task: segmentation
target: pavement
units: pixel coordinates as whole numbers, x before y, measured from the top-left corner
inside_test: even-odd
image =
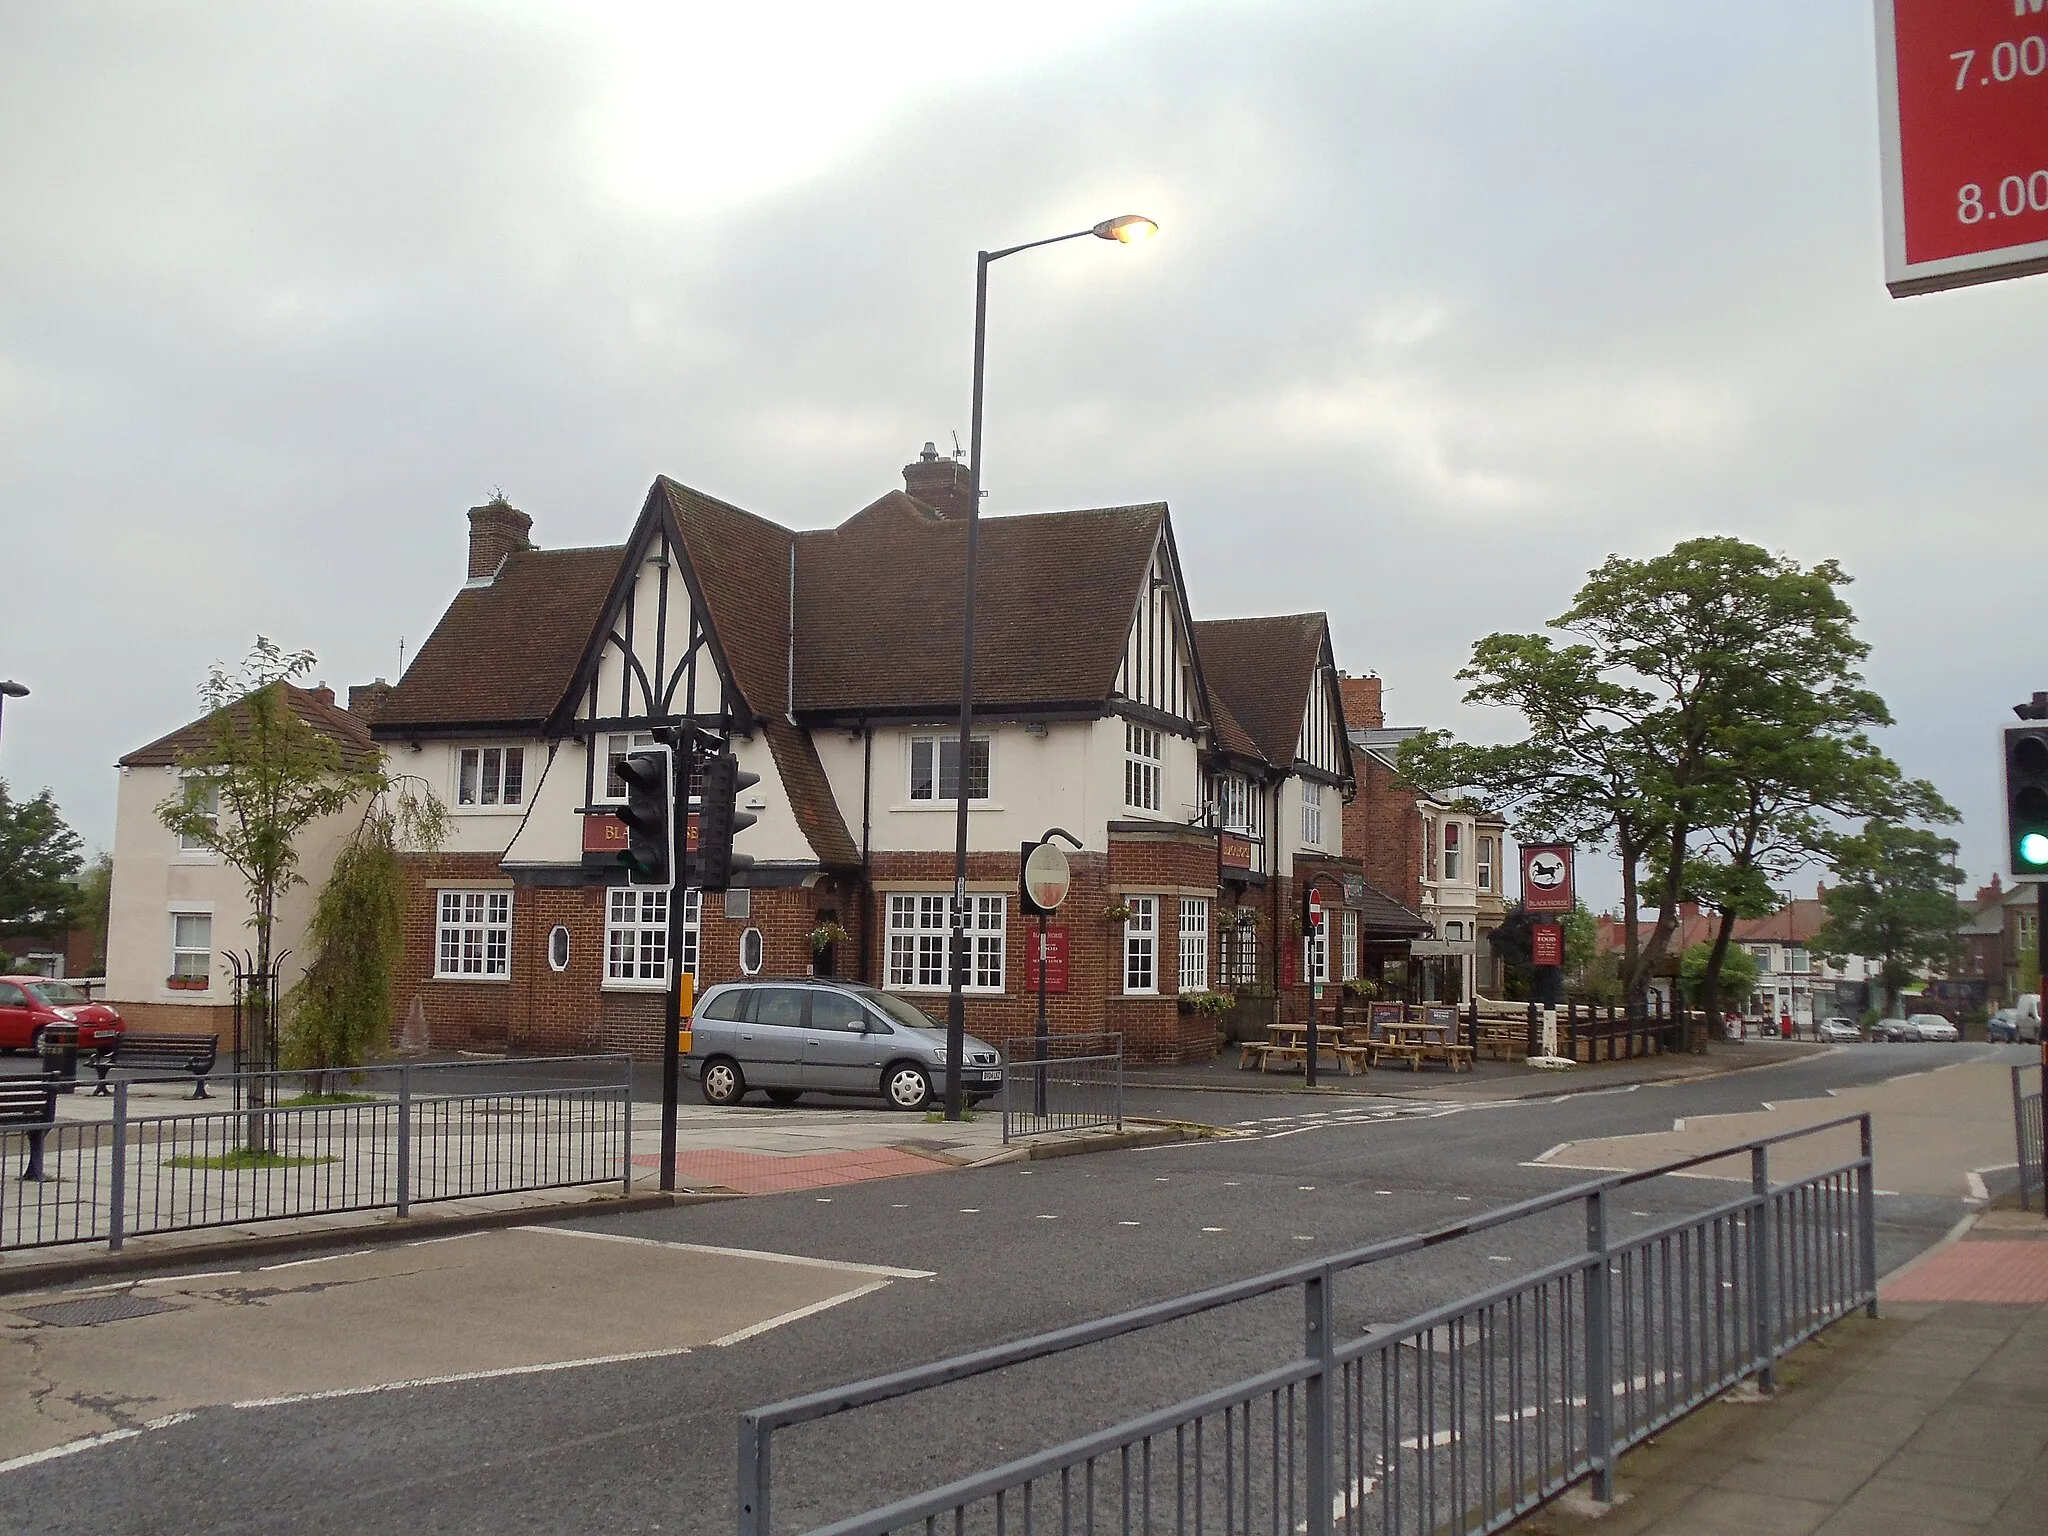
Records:
[[[1758,1040],[1709,1043],[1704,1051],[1692,1054],[1676,1053],[1547,1070],[1533,1069],[1518,1060],[1479,1060],[1467,1071],[1452,1072],[1441,1064],[1408,1069],[1384,1067],[1353,1075],[1332,1063],[1319,1070],[1317,1087],[1309,1090],[1300,1067],[1273,1071],[1243,1069],[1237,1048],[1228,1047],[1210,1062],[1126,1067],[1126,1089],[1263,1094],[1286,1092],[1458,1102],[1547,1097],[1646,1084],[1683,1082],[1823,1055],[1836,1048],[1805,1041]]]
[[[1889,1277],[1881,1288],[1881,1316],[1845,1319],[1785,1359],[1779,1392],[1761,1400],[1739,1394],[1708,1405],[1620,1461],[1614,1505],[1601,1508],[1578,1493],[1515,1527],[1524,1536],[1959,1536],[2037,1536],[2048,1527],[2048,1224],[2040,1214],[1998,1209],[1977,1215],[1967,1230]]]

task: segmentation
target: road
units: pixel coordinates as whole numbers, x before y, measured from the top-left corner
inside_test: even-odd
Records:
[[[32,1329],[47,1359],[40,1405],[130,1425],[188,1413],[162,1428],[0,1473],[0,1528],[30,1532],[731,1530],[735,1418],[742,1408],[1457,1219],[1586,1178],[1584,1171],[1538,1161],[1564,1143],[1668,1132],[1674,1123],[1865,1088],[1938,1065],[2033,1059],[2028,1048],[1868,1046],[1707,1081],[1498,1104],[1163,1091],[1135,1094],[1131,1112],[1231,1125],[1237,1138],[957,1172],[575,1223],[577,1230],[693,1247],[636,1247],[625,1269],[621,1244],[538,1235],[504,1244],[452,1243],[422,1279],[425,1250],[400,1248],[273,1271],[137,1287],[166,1301],[166,1312],[78,1329]],[[796,1433],[778,1453],[788,1517],[847,1514],[859,1500],[982,1465],[1276,1361],[1298,1340],[1298,1317],[1263,1303],[1228,1319],[1210,1318]],[[1339,1290],[1339,1326],[1350,1332],[1477,1290],[1579,1241],[1573,1214],[1498,1230],[1374,1270]],[[1880,1269],[1891,1268],[1938,1239],[1966,1209],[1962,1168],[1950,1191],[1880,1199]],[[1644,1223],[1726,1193],[1696,1179],[1636,1185],[1621,1219]],[[96,1400],[93,1379],[63,1380],[57,1335],[94,1336],[71,1369],[121,1374],[123,1402]],[[495,1340],[477,1370],[461,1371],[466,1333]],[[774,1255],[828,1261],[807,1279]],[[629,1355],[565,1370],[536,1364]],[[267,1309],[261,1347],[247,1343]]]

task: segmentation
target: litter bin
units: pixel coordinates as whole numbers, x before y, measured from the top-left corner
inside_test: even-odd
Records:
[[[58,1085],[54,1091],[68,1093],[74,1091],[78,1066],[78,1028],[71,1024],[50,1024],[39,1032],[38,1049],[45,1078],[58,1080]]]

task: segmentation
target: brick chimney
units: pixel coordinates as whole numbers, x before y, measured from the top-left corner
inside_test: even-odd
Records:
[[[366,722],[374,720],[393,691],[393,685],[381,677],[368,685],[351,685],[348,692],[347,712]]]
[[[332,688],[322,681],[309,691],[310,696],[320,704],[332,707],[336,702],[336,695]]]
[[[494,498],[491,502],[470,509],[468,515],[470,526],[468,554],[468,578],[487,580],[494,576],[505,557],[511,553],[533,547],[529,536],[532,524],[531,518],[501,498]]]
[[[1382,698],[1382,679],[1376,675],[1357,677],[1339,673],[1340,691],[1346,723],[1353,729],[1382,729],[1385,723]]]
[[[968,466],[953,457],[940,457],[934,442],[926,441],[917,461],[903,467],[906,493],[947,519],[965,519],[973,502]]]

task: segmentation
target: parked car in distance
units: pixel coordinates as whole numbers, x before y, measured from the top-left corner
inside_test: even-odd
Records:
[[[110,1047],[126,1028],[120,1014],[108,1004],[95,1002],[67,982],[37,975],[0,976],[0,1050],[36,1049],[42,1029],[54,1023],[75,1024],[79,1030],[79,1049],[89,1051]]]
[[[2014,1009],[2000,1009],[1992,1014],[1986,1023],[1986,1038],[1992,1042],[2014,1042],[2018,1039],[2017,1028],[2018,1017]]]
[[[1863,1031],[1856,1022],[1845,1017],[1836,1016],[1824,1019],[1818,1027],[1817,1036],[1822,1043],[1857,1043],[1863,1039]]]
[[[902,1110],[925,1108],[943,1088],[947,1062],[945,1026],[905,1000],[870,985],[813,977],[757,978],[708,988],[694,1010],[685,1070],[699,1081],[706,1103],[731,1106],[757,1088],[778,1105],[794,1104],[802,1094],[880,1096]],[[992,1096],[1002,1088],[1003,1066],[997,1049],[970,1035],[964,1041],[961,1071],[965,1095],[975,1103]]]
[[[1918,1013],[1902,1019],[1885,1019],[1876,1027],[1884,1040],[1897,1043],[1915,1041],[1954,1042],[1961,1038],[1956,1026],[1940,1014]]]

